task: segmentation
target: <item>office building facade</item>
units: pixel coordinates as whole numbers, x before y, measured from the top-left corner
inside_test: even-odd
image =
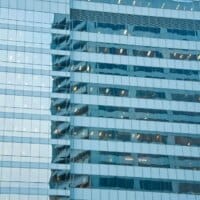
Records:
[[[108,200],[112,199],[123,200],[163,200],[167,199],[194,200],[200,200],[200,53],[200,1],[185,0],[141,0],[42,0],[14,0],[10,1],[2,0],[0,4],[0,49],[1,53],[0,58],[1,111],[0,156],[0,200],[26,199],[33,200],[49,199],[54,200]]]
[[[51,134],[52,124],[56,121],[66,121],[66,117],[51,115],[51,99],[59,95],[63,97],[66,93],[62,95],[52,91],[53,85],[52,79],[57,72],[53,70],[52,64],[54,55],[60,56],[67,53],[65,51],[53,49],[52,38],[54,34],[62,34],[68,31],[56,28],[56,15],[62,14],[67,17],[69,13],[69,2],[65,0],[54,0],[48,1],[44,0],[40,1],[36,0],[1,0],[0,4],[0,99],[0,122],[1,126],[0,133],[0,200],[48,200],[50,196],[58,195],[63,196],[68,196],[68,190],[51,188],[49,182],[53,171],[58,169],[65,171],[68,166],[56,164],[52,163],[52,154],[54,145],[67,144],[68,141],[52,139]],[[61,76],[66,76],[64,72],[59,72]]]

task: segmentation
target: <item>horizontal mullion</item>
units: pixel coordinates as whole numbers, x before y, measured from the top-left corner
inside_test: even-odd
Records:
[[[71,122],[71,124],[75,126],[90,127],[106,128],[115,129],[136,130],[147,131],[154,131],[163,132],[170,133],[168,132],[175,133],[179,133],[191,135],[199,135],[200,125],[198,124],[181,123],[163,122],[151,121],[139,120],[119,119],[108,118],[96,117],[76,116],[74,116],[70,118]]]
[[[135,86],[142,87],[155,88],[172,89],[183,90],[200,91],[200,82],[189,81],[171,80],[152,78],[133,77],[114,75],[107,75],[87,73],[82,73],[74,72],[72,73],[71,74],[71,81],[101,84],[117,85],[124,86]]]
[[[1,190],[0,190],[2,195],[5,194],[11,195],[12,194],[33,195],[39,195],[44,196],[55,195],[59,195],[68,196],[70,195],[70,191],[69,190],[55,189],[43,188],[36,186],[38,187],[28,187],[28,185],[27,183],[27,187],[24,187],[19,184],[19,186],[16,185],[18,184],[9,183],[9,187],[5,187],[1,186]],[[2,184],[3,186],[3,183]]]
[[[132,108],[144,108],[151,109],[170,110],[177,111],[196,112],[200,112],[200,104],[198,103],[182,102],[176,101],[158,100],[154,100],[138,98],[117,97],[109,96],[92,95],[78,94],[71,94],[71,103],[80,104],[94,105],[111,106],[116,106]]]
[[[0,161],[0,167],[17,168],[26,168],[30,169],[28,168],[39,169],[51,169],[56,170],[54,169],[63,170],[69,170],[69,165],[65,164],[59,164],[47,163],[37,162],[39,163],[33,162],[25,162],[9,161]]]
[[[173,169],[169,169],[148,167],[125,166],[110,165],[100,164],[74,163],[76,164],[71,164],[71,173],[75,174],[88,175],[111,176],[120,177],[124,177],[145,178],[155,179],[170,180],[191,181],[199,181],[200,173],[200,172],[195,171],[191,170]]]
[[[108,34],[103,34],[86,32],[72,31],[72,38],[73,40],[77,40],[95,42],[100,42],[112,44],[116,44],[116,40],[118,45],[119,44],[123,44],[141,46],[146,46],[162,48],[169,48],[173,49],[174,48],[178,49],[195,50],[199,50],[200,42],[194,41],[185,41],[179,40],[163,39],[146,37],[130,36],[116,35]]]
[[[141,15],[141,13],[145,16],[162,17],[165,18],[182,19],[195,20],[199,20],[200,18],[200,13],[197,11],[190,12],[192,11],[179,10],[165,9],[157,8],[141,7],[126,5],[113,4],[103,3],[89,2],[85,1],[75,0],[72,5],[72,8],[75,9],[80,9],[92,11],[106,12],[111,13],[115,13],[135,15]]]
[[[199,158],[200,152],[199,154],[200,149],[197,147],[192,147],[188,146],[188,147],[184,146],[174,145],[152,144],[148,143],[137,143],[131,142],[111,141],[102,141],[96,140],[76,139],[72,139],[71,142],[71,149],[91,150],[96,151],[116,152],[131,153],[149,154],[156,155],[165,155],[170,156],[191,157],[195,157]]]
[[[102,200],[102,195],[104,200],[117,199],[120,197],[122,197],[120,199],[126,198],[124,199],[129,200],[133,200],[133,198],[136,199],[143,200],[166,199],[176,199],[187,200],[189,199],[194,200],[198,200],[198,199],[197,195],[187,194],[177,194],[162,192],[156,192],[150,191],[152,192],[139,191],[121,190],[123,189],[118,190],[110,189],[101,189],[81,188],[74,188],[72,193],[71,196],[73,199],[90,200]]]
[[[116,64],[129,65],[144,66],[149,67],[149,66],[157,68],[172,68],[186,70],[199,70],[199,66],[200,66],[199,62],[195,61],[187,61],[171,59],[148,58],[146,57],[132,56],[114,55],[110,54],[94,53],[71,51],[71,55],[70,58],[75,61],[79,61],[92,62],[101,63]]]

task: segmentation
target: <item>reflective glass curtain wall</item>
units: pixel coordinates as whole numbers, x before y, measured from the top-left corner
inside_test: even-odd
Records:
[[[199,135],[200,121],[200,54],[199,50],[200,38],[200,22],[199,1],[151,1],[147,0],[141,1],[118,0],[108,1],[104,0],[78,1],[74,0],[71,5],[70,12],[71,27],[70,34],[70,104],[69,108],[70,114],[70,170],[71,178],[70,195],[73,200],[108,200],[113,199],[126,200],[185,199],[199,199],[200,189],[200,148],[200,139]]]
[[[26,199],[35,200],[47,199],[54,200],[108,200],[112,199],[125,200],[163,200],[167,199],[194,200],[200,199],[200,85],[200,1],[193,1],[159,0],[155,2],[151,0],[89,0],[53,0],[49,1],[29,0],[15,0],[10,1],[2,0],[0,6],[0,47],[1,99],[0,104],[1,108],[0,163],[0,200]]]
[[[57,73],[53,68],[54,57],[58,57],[68,53],[67,51],[54,48],[52,40],[56,34],[67,34],[67,29],[61,30],[57,25],[58,15],[64,15],[66,19],[69,15],[69,2],[66,0],[0,0],[0,200],[46,200],[55,195],[64,196],[66,200],[69,193],[67,189],[62,188],[54,189],[49,182],[54,171],[59,170],[67,171],[68,166],[61,164],[56,164],[52,163],[54,146],[67,143],[65,139],[57,140],[51,137],[52,126],[61,121],[66,121],[65,117],[54,116],[51,112],[51,98],[64,98],[61,94],[53,89],[54,84],[53,80]],[[66,77],[65,72],[59,72],[59,76]]]

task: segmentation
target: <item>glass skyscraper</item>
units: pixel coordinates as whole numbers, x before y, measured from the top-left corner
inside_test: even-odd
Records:
[[[69,31],[65,28],[61,28],[61,25],[57,26],[57,18],[61,15],[68,19],[69,13],[69,2],[65,0],[0,0],[0,126],[0,200],[48,200],[50,196],[68,196],[69,190],[62,188],[51,188],[49,183],[56,170],[66,171],[69,165],[53,162],[52,157],[55,147],[68,144],[66,138],[58,139],[51,136],[52,129],[55,123],[66,122],[69,118],[65,116],[51,114],[51,108],[54,98],[66,99],[67,95],[66,91],[61,94],[59,91],[54,90],[54,84],[53,80],[55,76],[65,78],[67,77],[67,72],[62,70],[58,71],[54,69],[54,57],[63,57],[69,53],[63,50],[54,46],[53,39],[57,35],[67,35]]]
[[[0,200],[188,200],[200,200],[200,1],[196,0],[0,0],[0,139]]]

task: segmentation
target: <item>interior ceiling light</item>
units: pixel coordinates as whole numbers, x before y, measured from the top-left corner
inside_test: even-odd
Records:
[[[148,51],[147,56],[150,56],[151,55],[151,51]]]
[[[108,87],[107,89],[106,87],[106,93],[110,92],[109,91]]]
[[[178,4],[176,8],[176,10],[178,10],[180,6],[180,4]]]
[[[161,7],[162,8],[166,7],[165,6],[165,3],[163,3]]]
[[[94,135],[94,132],[92,131],[91,130],[90,135]]]
[[[77,86],[74,86],[73,91],[75,91],[79,88]]]
[[[90,71],[90,66],[87,66],[87,69],[85,70]]]
[[[127,161],[133,161],[134,160],[133,157],[129,156],[126,156],[125,159]]]

